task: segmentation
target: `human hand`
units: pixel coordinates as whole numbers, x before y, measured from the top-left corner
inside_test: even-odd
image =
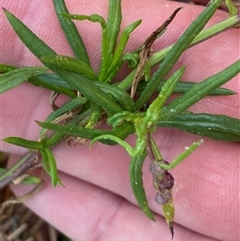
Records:
[[[60,176],[66,188],[58,187],[53,189],[47,177],[43,189],[25,203],[26,205],[60,230],[75,240],[170,240],[171,236],[164,220],[161,215],[161,207],[154,201],[155,191],[153,187],[151,174],[148,170],[148,159],[144,167],[144,184],[151,209],[156,213],[156,223],[148,220],[137,205],[130,187],[128,173],[129,157],[121,147],[117,146],[112,147],[96,143],[90,151],[88,146],[77,146],[72,148],[63,143],[54,148],[54,152],[60,172]],[[239,144],[219,142],[204,138],[205,142],[184,162],[175,169],[171,171],[176,181],[173,191],[175,207],[175,241],[182,240],[208,241],[213,240],[236,241],[239,235],[238,206]],[[172,44],[200,12],[202,7],[173,2],[150,0],[146,5],[143,1],[123,2],[123,26],[142,17],[143,22],[137,30],[132,34],[129,44],[129,49],[134,49],[141,44],[152,31],[170,16],[173,11],[180,6],[185,6],[171,24],[166,32],[153,46],[154,51]],[[1,138],[9,136],[19,136],[29,139],[37,140],[39,128],[33,120],[44,120],[51,111],[48,101],[50,92],[24,83],[19,87],[2,95]],[[198,81],[225,68],[239,58],[239,29],[232,29],[220,35],[185,52],[176,66],[188,65],[184,76],[185,80]],[[72,55],[56,19],[51,1],[31,1],[27,0],[19,6],[20,1],[12,1],[3,0],[2,5],[18,17],[59,54]],[[40,63],[23,45],[9,25],[5,17],[1,16],[3,24],[4,34],[2,38],[2,62],[19,66],[32,66]],[[180,153],[184,147],[192,143],[197,137],[181,131],[170,129],[162,129],[160,135],[156,139],[165,159],[170,161]],[[239,95],[220,97],[207,97],[190,109],[196,112],[222,113],[235,117],[239,117]],[[101,34],[99,26],[88,22],[77,22],[90,54],[91,61],[96,71],[100,58],[100,40]],[[87,14],[98,13],[106,17],[108,1],[90,1],[74,2],[68,3],[70,12]],[[25,153],[24,149],[6,144],[1,142],[1,150],[12,153],[11,162],[15,161]],[[239,75],[226,84],[226,87],[239,93]],[[221,21],[228,15],[224,12],[218,11],[208,25]],[[28,189],[22,185],[14,188],[17,195],[25,193]],[[134,137],[129,137],[129,142],[134,143]]]

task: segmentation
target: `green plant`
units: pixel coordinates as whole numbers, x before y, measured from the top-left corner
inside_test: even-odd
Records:
[[[56,53],[33,33],[19,20],[5,9],[6,16],[23,43],[41,60],[45,67],[27,67],[19,69],[13,66],[1,65],[1,89],[2,93],[15,87],[27,80],[31,83],[71,97],[71,100],[51,113],[45,122],[37,122],[43,128],[40,132],[38,141],[28,140],[17,137],[9,137],[4,139],[6,142],[25,147],[36,152],[30,152],[12,168],[3,172],[1,182],[5,185],[15,178],[14,174],[21,166],[21,174],[29,168],[29,162],[33,165],[36,155],[41,155],[44,170],[48,173],[52,180],[53,186],[61,183],[56,166],[56,162],[51,150],[56,145],[68,136],[73,136],[92,140],[92,143],[99,141],[111,145],[118,144],[124,147],[131,158],[129,172],[132,189],[139,205],[148,217],[153,220],[153,215],[148,205],[142,180],[142,166],[147,154],[151,160],[151,171],[153,175],[154,186],[157,190],[157,202],[162,205],[166,220],[173,235],[173,228],[174,208],[171,193],[173,179],[168,170],[176,166],[202,143],[202,139],[193,143],[170,164],[165,161],[153,139],[152,135],[160,125],[174,127],[215,139],[226,141],[239,141],[240,137],[239,120],[225,116],[205,113],[200,114],[188,112],[188,108],[209,94],[215,95],[234,94],[229,90],[218,88],[240,72],[240,61],[236,62],[224,70],[208,78],[197,84],[180,81],[186,67],[181,67],[166,80],[166,77],[183,52],[188,48],[222,31],[239,23],[239,17],[235,14],[224,21],[206,30],[202,30],[206,23],[212,16],[221,3],[220,0],[213,1],[199,16],[184,33],[175,44],[150,56],[151,45],[155,39],[165,32],[166,28],[180,9],[176,10],[170,18],[164,22],[134,53],[124,53],[125,47],[132,31],[140,24],[141,20],[136,21],[125,28],[120,36],[121,12],[121,1],[109,1],[109,13],[107,21],[97,14],[89,15],[73,15],[69,14],[63,1],[55,0],[54,4],[61,26],[76,57],[61,56]],[[70,19],[85,20],[100,23],[102,30],[102,57],[99,72],[95,73],[90,64],[87,51],[75,26]],[[133,69],[132,73],[118,83],[112,82],[125,60]],[[132,133],[136,134],[136,142],[133,148],[124,139]],[[97,127],[105,118],[111,129],[103,130]],[[168,103],[166,102],[174,91],[183,94]],[[150,69],[161,61],[161,65],[151,77]],[[150,98],[158,88],[159,93],[155,99],[149,103]],[[141,92],[140,97],[135,99],[135,90]],[[54,130],[55,134],[49,135],[47,130]],[[68,122],[63,125],[57,124],[64,120]],[[140,81],[143,75],[148,82]],[[127,91],[133,86],[130,97]],[[69,118],[69,112],[73,117]]]

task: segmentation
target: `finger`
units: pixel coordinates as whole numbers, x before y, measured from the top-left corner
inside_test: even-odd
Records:
[[[175,222],[190,229],[221,240],[237,237],[238,215],[235,211],[237,208],[238,178],[239,171],[237,162],[239,155],[239,149],[238,144],[216,142],[206,139],[204,145],[197,150],[184,162],[179,166],[171,171],[175,179],[175,185],[173,190],[173,194],[175,206]],[[90,151],[87,146],[78,146],[73,148],[67,147],[63,144],[58,146],[54,151],[58,166],[61,171],[83,180],[104,189],[117,194],[132,203],[137,204],[130,188],[130,181],[128,176],[129,158],[127,154],[119,147],[110,147],[96,143]],[[171,161],[188,143],[191,135],[177,132],[165,136],[159,135],[157,139],[157,143],[160,148],[165,159]],[[155,191],[152,185],[152,178],[148,169],[149,161],[145,160],[143,172],[144,186],[151,209],[157,213],[161,214],[161,207],[154,201]],[[129,140],[130,144],[134,140]]]
[[[173,195],[176,209],[175,220],[178,223],[190,229],[197,231],[206,235],[221,239],[237,235],[238,215],[235,211],[237,208],[237,201],[238,177],[238,171],[239,148],[238,144],[216,142],[205,139],[205,143],[191,155],[188,159],[175,169],[171,171],[175,179],[175,186],[173,190]],[[117,147],[109,147],[101,144],[97,144],[90,150],[86,147],[82,147],[72,148],[67,151],[61,145],[55,149],[59,169],[71,175],[92,183],[117,194],[135,204],[136,202],[130,187],[130,182],[128,174],[129,160],[128,155]],[[173,133],[162,136],[156,134],[157,143],[160,149],[163,150],[162,154],[166,160],[170,161],[188,145],[191,139],[189,134],[182,133],[180,130]],[[146,159],[143,171],[144,187],[146,191],[150,207],[157,213],[161,213],[161,209],[158,204],[154,202],[155,191],[152,185],[152,176],[148,170],[149,160]],[[208,229],[211,224],[211,230]],[[226,221],[231,219],[231,222]]]
[[[133,205],[123,198],[108,191],[68,175],[61,174],[61,178],[66,188],[60,187],[53,189],[48,181],[45,181],[44,185],[40,192],[29,199],[25,204],[31,208],[36,213],[74,240],[78,241],[83,238],[88,241],[103,240],[132,240],[134,236],[134,240],[158,240],[160,236],[162,241],[166,240],[170,240],[170,233],[163,218],[156,216],[156,222],[152,222],[143,215],[139,208]],[[189,240],[213,241],[217,239],[209,238],[178,225],[175,225],[175,235],[174,240]],[[20,195],[26,192],[28,188],[20,187],[14,187],[15,191]]]

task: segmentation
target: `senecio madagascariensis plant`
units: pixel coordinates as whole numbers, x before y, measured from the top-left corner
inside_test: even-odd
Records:
[[[186,49],[203,41],[229,28],[237,25],[240,21],[237,10],[230,0],[226,1],[230,14],[226,20],[207,29],[203,30],[205,25],[222,3],[222,0],[213,0],[185,31],[175,44],[155,53],[151,53],[151,45],[160,36],[167,33],[166,28],[170,23],[174,25],[174,19],[182,8],[177,8],[167,20],[163,23],[132,53],[126,53],[125,48],[131,33],[140,25],[142,20],[137,20],[120,32],[120,27],[122,19],[121,0],[109,0],[108,20],[97,14],[87,15],[69,14],[63,0],[52,0],[62,29],[76,57],[63,56],[59,55],[40,39],[14,15],[4,8],[4,12],[9,22],[18,36],[29,50],[43,63],[44,67],[27,67],[19,68],[3,64],[0,65],[1,77],[0,87],[1,93],[11,90],[25,81],[37,86],[52,90],[56,93],[68,96],[70,100],[58,108],[52,100],[53,111],[44,122],[37,122],[42,128],[37,141],[29,140],[18,137],[8,137],[3,141],[31,149],[17,164],[5,171],[0,180],[2,186],[9,184],[12,180],[21,175],[36,164],[34,160],[38,155],[43,168],[50,176],[53,186],[59,184],[63,185],[58,174],[55,158],[51,149],[64,139],[75,138],[80,144],[92,139],[90,146],[97,141],[110,145],[121,145],[127,152],[131,159],[129,167],[130,183],[137,202],[142,210],[153,221],[154,216],[148,204],[143,185],[142,174],[142,166],[147,156],[151,159],[149,169],[152,174],[153,185],[156,190],[155,201],[162,206],[165,218],[173,238],[174,204],[172,193],[174,178],[168,171],[175,167],[197,148],[203,142],[202,138],[191,144],[171,162],[165,160],[153,138],[156,129],[160,127],[174,127],[197,135],[206,136],[218,140],[240,142],[240,120],[223,115],[217,115],[206,113],[193,113],[188,111],[189,107],[208,95],[231,95],[235,92],[219,87],[240,73],[240,64],[239,60],[220,72],[209,77],[198,83],[192,83],[180,81],[186,67],[181,67],[167,78],[172,67]],[[102,30],[102,57],[98,72],[93,70],[85,47],[80,34],[74,24],[73,20],[80,21],[86,20],[99,23]],[[133,71],[121,81],[117,83],[113,81],[125,61]],[[134,132],[137,140],[132,148],[124,139]],[[105,121],[111,128],[107,130],[100,129],[99,127]],[[172,93],[181,93],[178,97],[167,102]],[[152,74],[151,69],[160,63],[159,67]],[[150,99],[156,91],[158,93],[154,100]],[[54,131],[49,134],[48,130]]]

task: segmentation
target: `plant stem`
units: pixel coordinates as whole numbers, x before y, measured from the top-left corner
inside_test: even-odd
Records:
[[[30,151],[12,167],[3,174],[0,178],[0,190],[10,183],[16,178],[22,175],[28,170],[33,167],[37,165],[37,153],[32,151]]]

